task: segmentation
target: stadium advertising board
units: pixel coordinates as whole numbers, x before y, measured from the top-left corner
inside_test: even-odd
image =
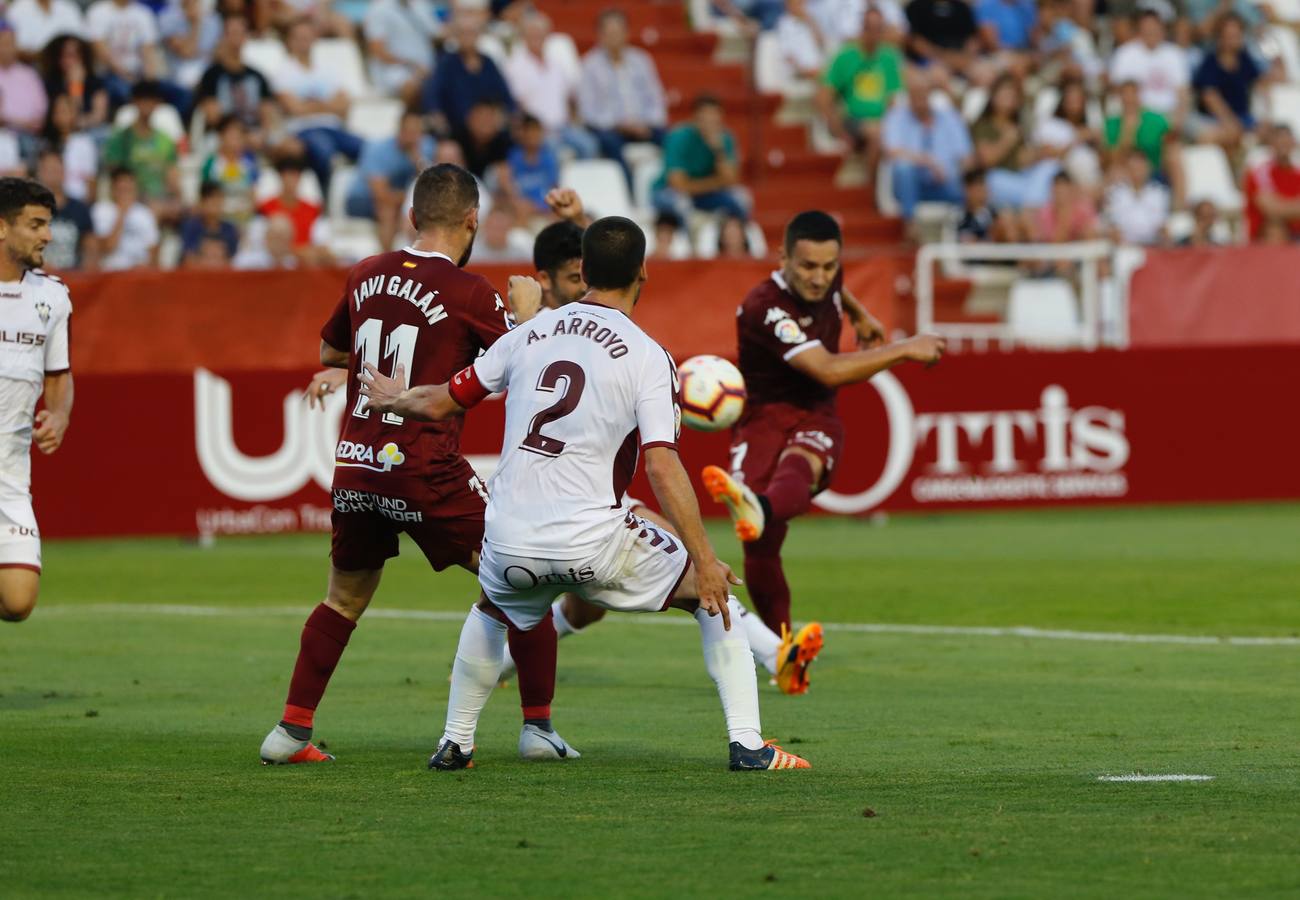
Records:
[[[1296,428],[1278,389],[1300,382],[1300,353],[1291,347],[1243,349],[1144,350],[1121,353],[1027,353],[950,356],[932,370],[908,365],[841,392],[840,408],[847,427],[846,458],[837,461],[832,489],[817,499],[823,513],[860,515],[878,511],[1091,503],[1131,503],[1300,497],[1300,471],[1288,458]],[[326,413],[308,409],[301,395],[311,372],[223,373],[200,369],[187,373],[85,375],[77,381],[77,407],[67,441],[58,455],[34,460],[34,496],[42,530],[48,537],[152,533],[190,535],[322,530],[329,526],[330,482],[344,400],[334,396]],[[463,445],[481,475],[488,476],[499,447],[504,404],[489,401],[469,414]],[[686,432],[680,445],[689,472],[727,459],[728,435]],[[377,464],[399,458],[400,447],[348,447],[347,454],[374,455]],[[650,496],[642,475],[632,492]]]

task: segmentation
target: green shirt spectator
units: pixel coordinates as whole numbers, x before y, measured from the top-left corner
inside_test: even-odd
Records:
[[[105,149],[105,161],[108,168],[126,167],[136,175],[142,197],[148,200],[164,199],[168,192],[168,171],[177,164],[178,155],[175,143],[166,135],[147,126],[141,127],[136,124],[126,128],[117,130],[108,139]]]
[[[1148,109],[1143,109],[1138,116],[1136,130],[1131,139],[1132,145],[1143,152],[1149,159],[1154,170],[1161,170],[1163,166],[1163,151],[1165,137],[1169,130],[1169,124],[1165,116]],[[1107,149],[1114,149],[1119,145],[1123,127],[1123,118],[1117,115],[1106,118],[1104,125],[1104,141]]]
[[[664,170],[653,186],[656,191],[667,186],[668,172],[681,171],[691,180],[711,177],[716,174],[716,154],[714,148],[709,145],[696,125],[688,123],[678,126],[670,131],[665,138],[663,147],[664,155]],[[723,155],[734,164],[737,159],[734,139],[729,131],[724,131],[721,136]]]
[[[832,60],[823,78],[823,83],[833,91],[843,102],[846,117],[855,121],[878,121],[883,117],[893,96],[902,89],[902,58],[898,49],[891,44],[879,44],[869,52],[860,41],[844,46]]]

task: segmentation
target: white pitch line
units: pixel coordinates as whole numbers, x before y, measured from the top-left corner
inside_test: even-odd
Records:
[[[822,623],[828,631],[942,637],[1007,637],[1034,640],[1208,646],[1257,646],[1300,647],[1300,636],[1224,636],[1098,632],[1038,628],[1024,626],[1010,627],[950,626],[881,623],[830,623]],[[186,616],[191,617],[258,616],[304,616],[310,609],[305,606],[248,607],[168,604],[86,604],[43,607],[42,616],[88,612],[120,614]],[[367,612],[367,619],[414,620],[440,622],[463,622],[465,612],[385,608],[381,606]],[[608,621],[624,624],[692,626],[694,622],[689,617],[644,615],[613,618]]]
[[[1202,782],[1214,780],[1215,776],[1200,774],[1153,774],[1149,775],[1135,773],[1126,775],[1106,775],[1098,776],[1097,781],[1104,782],[1121,782],[1126,783],[1143,782]]]

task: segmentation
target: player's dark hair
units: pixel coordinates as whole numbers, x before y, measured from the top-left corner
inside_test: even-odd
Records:
[[[55,213],[57,206],[53,193],[43,185],[32,179],[16,177],[2,177],[0,181],[0,217],[11,224],[27,206],[39,206],[48,209],[52,216]]]
[[[443,163],[425,169],[417,178],[414,189],[413,208],[416,228],[422,231],[429,228],[444,227],[453,227],[460,224],[469,211],[479,206],[478,184],[475,178],[468,170],[450,163]]]
[[[598,290],[621,290],[629,287],[637,281],[645,259],[646,245],[645,235],[636,223],[624,217],[611,216],[599,219],[586,229],[582,238],[582,251],[584,279],[590,288]]]
[[[562,221],[547,226],[538,233],[533,245],[533,261],[535,269],[540,272],[545,272],[553,278],[560,267],[572,260],[582,258],[583,248],[583,229],[572,222]]]
[[[832,241],[842,244],[842,234],[839,226],[833,217],[823,211],[812,210],[802,212],[793,217],[786,228],[783,245],[786,253],[792,253],[797,241],[806,240],[817,242]]]

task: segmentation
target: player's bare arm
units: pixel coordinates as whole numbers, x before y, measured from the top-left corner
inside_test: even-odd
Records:
[[[332,368],[347,369],[349,366],[350,355],[348,351],[335,348],[322,339],[320,350],[320,361],[323,366]]]
[[[547,204],[555,214],[562,220],[569,221],[584,228],[591,223],[591,218],[586,212],[580,197],[576,191],[570,188],[555,188],[548,192],[545,198]]]
[[[705,532],[695,493],[675,449],[664,447],[652,447],[645,450],[646,472],[661,508],[685,546],[694,566],[698,598],[701,606],[711,616],[721,613],[726,631],[731,629],[728,607],[728,583],[740,585],[740,580],[725,563],[718,559]]]
[[[46,375],[44,381],[44,398],[45,408],[36,414],[33,441],[42,453],[51,454],[59,448],[69,425],[73,401],[73,379],[70,371],[57,374]]]
[[[942,356],[946,347],[946,340],[936,335],[925,334],[881,347],[834,355],[821,345],[813,345],[792,357],[788,362],[792,367],[828,387],[833,388],[868,380],[878,373],[904,362],[913,361],[928,364],[936,363]]]
[[[847,288],[841,288],[841,301],[844,311],[857,334],[859,345],[864,348],[871,348],[883,343],[885,339],[884,325],[867,310]]]
[[[366,363],[359,377],[361,394],[368,398],[368,407],[379,412],[390,412],[406,418],[430,422],[441,421],[464,413],[465,409],[451,397],[448,384],[428,385],[405,389],[406,375],[404,367],[399,364],[391,378],[384,375],[371,364]]]

